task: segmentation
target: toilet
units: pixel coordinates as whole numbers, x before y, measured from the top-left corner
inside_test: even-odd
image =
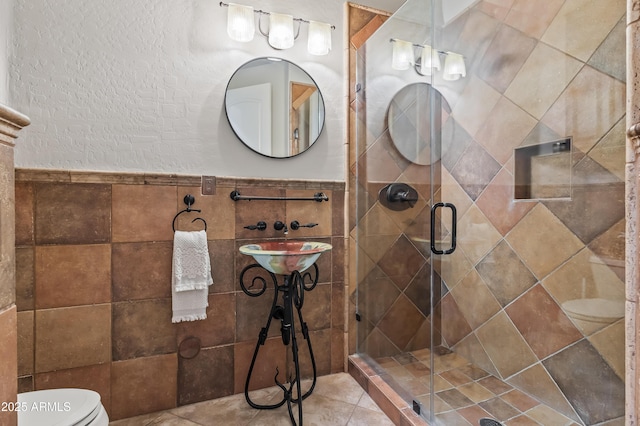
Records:
[[[561,305],[567,314],[583,331],[587,335],[591,334],[624,317],[625,309],[625,305],[624,300],[615,300],[599,298],[585,298],[566,301]]]
[[[101,402],[100,395],[92,390],[69,388],[42,390],[18,394],[18,426],[107,426],[109,422],[108,416]]]
[[[595,256],[591,256],[589,260],[595,286],[594,290],[587,295],[585,290],[585,285],[583,280],[583,297],[566,301],[561,305],[567,315],[582,331],[586,335],[590,335],[623,318],[625,314],[624,284],[620,282],[618,295],[613,292],[612,282],[617,279],[612,271],[616,268],[624,267],[624,262],[617,260]]]

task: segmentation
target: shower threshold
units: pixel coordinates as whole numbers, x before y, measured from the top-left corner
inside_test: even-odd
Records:
[[[434,418],[433,426],[479,426],[481,419],[495,419],[496,423],[519,424],[554,424],[572,426],[582,426],[578,419],[570,418],[467,361],[464,357],[443,348],[435,351],[433,386],[436,392],[433,396]],[[349,372],[360,384],[395,424],[429,425],[431,401],[430,350],[422,350],[407,352],[391,357],[373,359],[364,354],[350,355],[349,360]],[[422,416],[418,415],[415,410],[416,406],[420,408]]]

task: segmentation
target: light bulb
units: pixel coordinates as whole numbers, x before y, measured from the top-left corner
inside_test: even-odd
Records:
[[[331,27],[329,24],[315,21],[309,21],[308,38],[308,52],[313,55],[327,55],[331,49]]]
[[[446,52],[446,55],[443,73],[443,79],[449,81],[454,81],[466,76],[466,68],[463,56],[452,52]]]
[[[393,41],[392,68],[396,70],[406,70],[411,66],[415,64],[413,49],[413,46],[411,42],[397,39]]]
[[[251,41],[253,39],[255,31],[255,24],[253,7],[230,3],[229,6],[227,24],[227,32],[230,38],[236,41],[245,42]]]
[[[293,17],[289,15],[274,13],[270,13],[270,23],[268,41],[271,46],[276,49],[286,49],[291,48],[294,44],[293,21]]]
[[[421,61],[420,68],[420,73],[423,75],[432,75],[433,69],[440,70],[441,68],[441,64],[439,56],[439,52],[428,45],[424,45],[422,49]]]

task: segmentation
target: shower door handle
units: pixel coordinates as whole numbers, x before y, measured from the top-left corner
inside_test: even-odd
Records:
[[[454,252],[456,247],[456,238],[457,230],[456,226],[457,220],[457,212],[454,204],[448,203],[444,203],[440,202],[435,204],[431,208],[431,222],[430,239],[431,251],[435,254],[444,254],[448,255]],[[450,208],[452,212],[451,242],[450,248],[446,250],[440,250],[436,248],[435,239],[436,211],[440,207],[446,208]]]

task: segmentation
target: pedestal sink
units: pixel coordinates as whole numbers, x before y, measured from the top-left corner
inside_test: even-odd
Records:
[[[331,250],[332,246],[328,243],[300,241],[271,241],[251,244],[240,246],[239,251],[244,254],[252,256],[263,268],[275,274],[288,275],[295,271],[302,272],[312,266],[323,252]]]
[[[258,297],[266,292],[267,279],[258,276],[253,278],[249,287],[244,281],[245,272],[254,268],[260,271],[268,271],[274,283],[275,290],[272,305],[265,326],[260,330],[254,353],[245,384],[245,399],[251,407],[258,409],[276,409],[286,403],[292,425],[303,426],[302,401],[311,394],[315,386],[317,374],[315,361],[309,337],[309,329],[302,316],[302,310],[305,292],[313,290],[318,282],[318,268],[315,262],[322,253],[332,249],[331,244],[303,241],[269,241],[241,246],[238,250],[243,254],[252,256],[257,263],[245,267],[240,275],[240,284],[244,293],[251,297]],[[284,392],[282,400],[274,404],[259,404],[251,400],[249,392],[251,378],[260,347],[266,342],[272,319],[279,320],[283,344],[288,347],[287,360],[292,356],[294,374],[288,374],[288,386],[278,380],[279,372],[276,368],[275,382]],[[307,343],[313,372],[313,380],[309,389],[304,394],[301,388],[300,366],[296,333],[298,327]],[[278,284],[276,275],[284,275],[283,285]],[[248,289],[255,289],[257,283],[261,283],[263,287],[254,292]],[[297,405],[297,422],[291,405]],[[315,271],[302,273],[312,266]],[[282,293],[282,304],[279,304],[279,293]],[[294,324],[297,315],[298,325]]]

